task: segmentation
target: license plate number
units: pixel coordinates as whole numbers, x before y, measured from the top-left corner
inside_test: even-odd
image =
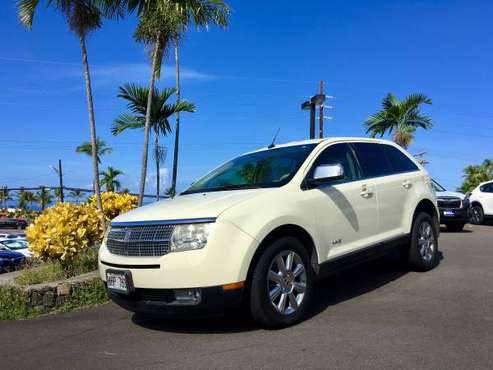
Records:
[[[128,294],[129,292],[129,282],[127,278],[127,274],[122,272],[108,272],[106,273],[107,281],[107,288],[121,293],[125,293]]]
[[[454,216],[455,214],[455,212],[450,210],[446,210],[444,211],[443,212],[444,216]]]

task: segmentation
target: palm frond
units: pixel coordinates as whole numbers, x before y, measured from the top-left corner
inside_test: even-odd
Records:
[[[140,117],[126,113],[122,113],[119,117],[115,119],[110,129],[112,134],[116,136],[128,129],[132,129],[143,128],[145,125],[145,119],[142,117]]]
[[[39,0],[18,0],[16,5],[17,7],[17,13],[19,20],[24,26],[30,30],[32,27],[35,10],[38,4],[39,4]]]

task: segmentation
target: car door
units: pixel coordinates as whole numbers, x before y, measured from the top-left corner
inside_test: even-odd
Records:
[[[313,210],[316,220],[318,236],[324,255],[323,260],[330,259],[370,245],[374,239],[374,234],[377,229],[377,208],[376,197],[371,188],[361,178],[361,173],[351,147],[346,143],[334,143],[324,149],[312,164],[306,177],[311,177],[316,166],[340,163],[344,170],[344,179],[304,191],[304,201],[308,208]]]
[[[404,233],[404,217],[406,209],[411,201],[417,173],[419,176],[418,167],[411,161],[398,149],[392,146],[384,144],[364,142],[352,143],[362,169],[364,178],[371,181],[377,195],[378,211],[378,225],[377,240],[382,241],[396,237]]]
[[[489,183],[480,187],[480,191],[479,198],[483,206],[483,208],[484,214],[489,216],[493,215],[493,183]]]

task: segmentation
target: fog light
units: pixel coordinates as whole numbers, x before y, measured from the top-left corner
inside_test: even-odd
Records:
[[[179,305],[196,305],[200,303],[201,301],[201,289],[179,289],[174,291],[175,297],[175,301],[172,303]]]

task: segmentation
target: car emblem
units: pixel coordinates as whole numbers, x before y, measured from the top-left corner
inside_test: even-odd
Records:
[[[124,242],[127,243],[129,242],[131,235],[131,230],[129,229],[125,229],[125,231]]]

